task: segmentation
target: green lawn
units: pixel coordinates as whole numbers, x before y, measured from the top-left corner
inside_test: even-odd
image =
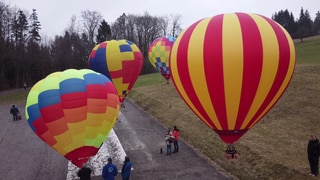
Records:
[[[311,40],[306,40],[303,42],[296,42],[295,44],[296,48],[297,62],[298,64],[305,63],[303,64],[316,63],[320,63],[320,36],[317,36],[317,38],[309,39]]]

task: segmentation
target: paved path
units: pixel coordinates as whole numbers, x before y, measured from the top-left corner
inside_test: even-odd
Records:
[[[66,179],[67,169],[67,160],[54,151],[53,149],[39,139],[30,128],[25,119],[24,108],[26,104],[16,104],[22,115],[23,119],[19,121],[13,121],[9,112],[11,105],[6,106],[2,105],[0,107],[0,177],[1,180],[40,180],[44,179],[49,180],[61,180]]]
[[[196,151],[181,140],[179,142],[180,148],[180,152],[168,156],[164,154],[160,154],[160,147],[165,151],[165,143],[164,139],[167,129],[136,105],[127,100],[125,101],[126,108],[120,109],[124,117],[121,121],[117,122],[114,128],[117,135],[126,153],[130,158],[134,165],[134,169],[132,172],[132,180],[211,180],[215,180],[233,179],[221,173],[221,169],[216,168],[213,163],[200,156]]]

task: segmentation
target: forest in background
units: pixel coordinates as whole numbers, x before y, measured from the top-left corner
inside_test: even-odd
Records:
[[[10,6],[4,2],[0,0],[0,91],[5,89],[20,88],[25,83],[31,86],[38,81],[53,72],[60,71],[71,68],[77,69],[88,68],[88,57],[92,49],[96,44],[107,40],[116,39],[126,39],[135,43],[140,49],[144,58],[143,68],[141,74],[146,74],[155,72],[155,70],[149,62],[148,57],[148,50],[149,46],[156,38],[167,35],[177,37],[182,30],[181,25],[182,15],[153,16],[146,12],[142,15],[122,14],[113,22],[109,24],[105,21],[100,12],[85,10],[80,12],[80,17],[74,16],[70,18],[70,24],[61,35],[56,35],[53,39],[49,39],[41,37],[41,23],[38,18],[39,16],[36,9],[28,12]],[[314,20],[312,20],[308,11],[301,8],[300,15],[297,19],[287,9],[276,12],[271,18],[283,26],[290,34],[295,39],[299,39],[303,42],[303,38],[320,34],[320,12],[318,11]]]

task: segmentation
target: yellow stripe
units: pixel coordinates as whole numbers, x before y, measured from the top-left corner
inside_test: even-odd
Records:
[[[212,121],[219,130],[222,128],[218,120],[210,98],[210,94],[207,87],[206,76],[204,70],[204,63],[203,54],[205,33],[207,28],[206,28],[211,19],[212,18],[206,18],[200,22],[194,30],[190,39],[189,47],[190,51],[188,51],[188,57],[189,61],[188,62],[189,72],[193,86],[201,104],[207,113],[210,119],[205,120],[207,121]],[[193,108],[195,112],[199,115],[200,113],[194,108]],[[204,121],[209,127],[211,126],[208,123]]]
[[[122,56],[120,52],[119,45],[120,45],[122,41],[121,42],[114,40],[112,40],[108,42],[106,49],[106,62],[108,66],[109,71],[114,71],[121,70],[122,68]]]
[[[228,129],[234,129],[236,122],[240,101],[241,92],[242,88],[243,66],[243,49],[241,29],[240,24],[236,15],[237,14],[227,14],[224,16],[223,27],[223,35],[222,33],[223,43],[222,45],[223,49],[223,64],[225,92],[225,96],[226,106],[228,125]]]
[[[290,52],[290,60],[288,70],[285,78],[279,90],[271,102],[259,117],[250,127],[250,128],[255,125],[258,121],[257,120],[261,119],[263,114],[265,114],[276,102],[281,96],[284,92],[290,81],[294,71],[296,59],[295,47],[290,35],[287,32],[281,25],[280,27],[284,32],[287,38],[288,44],[289,42]]]
[[[251,120],[261,106],[272,86],[277,72],[278,66],[279,52],[278,41],[273,29],[268,22],[261,17],[256,15],[250,14],[256,23],[260,32],[262,40],[263,56],[263,62],[261,76],[258,88],[255,97],[247,115],[242,125],[241,124],[241,129],[244,129]]]
[[[26,119],[29,120],[28,108],[29,107],[33,105],[38,104],[38,98],[40,91],[41,85],[43,81],[43,79],[39,81],[31,88],[31,90],[29,92],[27,99],[25,110],[26,114]]]
[[[128,90],[129,83],[125,83],[124,84],[123,79],[121,76],[120,78],[116,78],[112,79],[112,81],[116,88],[117,92],[119,96],[122,96],[124,90]],[[127,93],[128,95],[128,92]]]
[[[178,37],[175,42],[173,46],[171,51],[170,62],[171,74],[174,81],[177,89],[180,94],[183,98],[187,105],[191,106],[190,107],[194,112],[197,115],[205,122],[203,119],[204,119],[200,113],[196,111],[196,109],[195,107],[190,100],[184,89],[182,84],[178,73],[177,62],[177,50],[179,46],[180,41],[184,34],[186,30],[184,30]]]

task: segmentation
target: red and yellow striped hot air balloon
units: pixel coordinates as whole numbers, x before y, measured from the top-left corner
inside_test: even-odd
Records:
[[[204,123],[215,131],[225,143],[231,144],[235,142],[252,127],[274,106],[286,89],[292,77],[295,66],[295,49],[294,44],[290,36],[284,28],[269,18],[257,14],[241,13],[229,13],[206,18],[194,23],[180,34],[175,42],[171,53],[170,66],[173,81],[177,90],[185,102]]]

